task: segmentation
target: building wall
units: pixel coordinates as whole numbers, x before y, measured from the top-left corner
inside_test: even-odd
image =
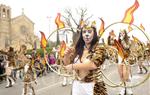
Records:
[[[12,19],[11,26],[12,27],[11,30],[12,30],[11,33],[11,38],[12,36],[11,41],[11,45],[13,46],[17,46],[18,49],[20,45],[25,44],[26,44],[28,48],[32,48],[32,45],[31,45],[33,42],[35,38],[34,37],[34,31],[33,33],[34,29],[34,24],[30,21],[28,19],[25,15],[22,15],[14,19]]]

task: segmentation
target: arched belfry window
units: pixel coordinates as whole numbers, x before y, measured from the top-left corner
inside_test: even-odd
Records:
[[[6,16],[6,11],[4,7],[3,10],[2,17],[5,18]]]
[[[4,7],[3,12],[5,12],[5,8]]]

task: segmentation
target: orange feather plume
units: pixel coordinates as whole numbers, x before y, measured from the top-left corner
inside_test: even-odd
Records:
[[[118,53],[121,57],[123,60],[125,58],[123,48],[121,44],[115,39],[114,41],[116,46],[118,50]]]

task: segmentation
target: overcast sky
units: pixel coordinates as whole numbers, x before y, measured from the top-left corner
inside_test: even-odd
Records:
[[[56,29],[56,26],[54,22],[55,20],[55,18],[58,12],[61,13],[63,13],[65,8],[70,8],[73,10],[80,7],[81,8],[87,8],[88,10],[88,15],[93,14],[93,20],[96,20],[97,26],[100,26],[100,21],[98,18],[98,17],[102,17],[104,20],[107,26],[112,23],[117,22],[122,20],[124,16],[124,14],[127,8],[134,4],[135,0],[0,0],[0,4],[4,4],[11,7],[12,13],[12,18],[18,16],[22,14],[22,8],[24,8],[24,12],[26,16],[30,18],[35,24],[35,28],[34,30],[35,34],[39,36],[40,35],[39,30],[43,31],[46,35],[47,38],[50,32],[49,31],[49,30],[52,31]],[[140,5],[138,9],[134,12],[134,24],[136,24],[138,26],[142,23],[146,30],[146,32],[150,34],[150,21],[149,16],[150,18],[150,13],[148,13],[150,8],[150,0],[138,0]],[[50,17],[49,19],[46,17]],[[73,16],[76,17],[76,15]]]

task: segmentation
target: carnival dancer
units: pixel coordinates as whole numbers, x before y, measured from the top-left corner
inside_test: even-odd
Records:
[[[66,48],[64,58],[63,60],[66,65],[65,68],[68,70],[75,70],[76,72],[76,77],[72,85],[72,95],[108,95],[105,86],[105,84],[102,78],[101,70],[101,66],[104,62],[105,58],[105,48],[103,45],[99,45],[98,43],[98,39],[97,32],[95,27],[88,26],[84,26],[81,30],[80,36],[74,49],[70,47],[67,47],[67,50]],[[73,56],[72,60],[68,60],[71,59],[68,57],[72,57]],[[69,64],[70,63],[72,64]]]
[[[116,37],[116,36],[113,29],[112,31],[111,29],[111,32],[109,32],[109,35],[107,39],[108,47],[112,47],[110,49],[112,50],[108,51],[109,53],[107,54],[111,54],[108,56],[111,58],[108,58],[111,63],[118,63],[118,51],[115,43]]]
[[[15,84],[15,78],[13,76],[13,69],[16,67],[15,62],[15,58],[14,60],[15,55],[14,48],[13,47],[9,47],[9,48],[8,52],[2,51],[0,49],[0,53],[7,55],[8,59],[7,64],[5,68],[6,69],[5,72],[6,70],[7,79],[7,83],[6,88],[11,87]]]
[[[18,55],[18,59],[20,62],[20,67],[18,68],[20,68],[24,71],[22,72],[24,77],[23,80],[24,84],[23,91],[23,95],[28,95],[29,88],[30,89],[32,90],[32,95],[35,95],[34,85],[33,82],[37,83],[36,82],[35,79],[36,81],[36,76],[32,66],[33,66],[32,61],[32,56],[30,55],[26,55],[27,47],[25,45],[21,45],[19,54]]]
[[[28,95],[31,88],[32,92],[32,95],[35,95],[34,84],[34,83],[37,84],[35,75],[33,74],[35,74],[33,69],[31,59],[30,62],[26,64],[24,68],[25,68],[24,71],[25,69],[24,73],[25,72],[23,83],[24,82],[23,92],[25,93],[22,95]]]
[[[119,66],[118,64],[118,69],[121,81],[125,83],[126,84],[130,84],[131,80],[131,70],[130,65],[131,64],[127,63],[127,59],[129,58],[130,52],[130,47],[131,43],[129,39],[129,35],[128,37],[127,32],[126,30],[121,30],[119,34],[118,41],[121,45],[121,46],[123,49],[124,57],[126,58],[121,58],[121,56],[118,56],[119,60],[118,59],[119,63],[118,61]],[[127,90],[125,86],[124,88],[122,88],[119,94],[122,95],[126,94],[124,93],[131,95],[134,93],[132,92],[131,88],[127,88]]]
[[[69,70],[67,70],[64,68],[64,65],[62,60],[64,56],[64,52],[66,48],[67,47],[65,41],[63,40],[60,45],[58,52],[59,55],[58,56],[59,58],[58,59],[59,59],[59,61],[57,61],[57,64],[59,64],[59,66],[58,66],[58,71],[59,73],[63,73],[63,74],[72,74],[72,72],[70,72]],[[72,81],[73,80],[72,77],[69,76],[63,76],[62,86],[67,86],[68,84],[72,84]],[[50,60],[53,61],[53,60]],[[54,58],[53,59],[54,59]],[[59,62],[59,63],[58,63]],[[52,65],[51,65],[52,66]]]
[[[113,29],[112,31],[111,29],[111,32],[109,32],[108,41],[107,39],[108,43],[109,46],[114,46],[115,48],[115,41],[114,41],[116,36]]]
[[[144,46],[144,42],[142,45],[142,42],[138,42],[137,45],[138,45],[137,54],[138,52],[137,56],[137,60],[139,68],[139,74],[143,74],[143,68],[145,71],[146,74],[148,71],[146,67],[145,67],[143,63],[145,59],[144,56],[144,49],[145,51]]]
[[[145,58],[148,65],[149,67],[150,65],[150,43],[148,42],[147,41],[146,47],[144,53]]]
[[[25,45],[21,45],[20,49],[17,55],[17,60],[18,64],[17,68],[17,72],[19,72],[19,75],[20,79],[23,79],[24,73],[24,68],[25,64],[29,61],[28,60],[25,54],[26,54],[27,47]]]

